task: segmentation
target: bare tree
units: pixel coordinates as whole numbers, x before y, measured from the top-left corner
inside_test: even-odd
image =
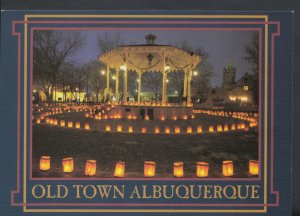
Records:
[[[154,94],[155,100],[158,100],[158,97],[161,91],[162,87],[162,74],[158,72],[145,72],[142,77],[142,85],[144,86],[146,91],[150,91],[155,93]]]
[[[253,67],[252,70],[256,75],[258,74],[259,60],[259,40],[258,33],[256,33],[253,37],[251,43],[245,46],[245,54],[246,54],[244,58],[242,59],[244,59],[250,63]]]
[[[83,45],[83,39],[80,34],[80,32],[75,32],[51,31],[34,31],[33,58],[33,62],[34,82],[38,84],[40,89],[44,92],[47,98],[48,102],[51,102],[54,89],[56,87],[61,66],[67,59],[69,57],[76,53]]]
[[[192,86],[196,88],[197,88],[197,93],[198,97],[203,98],[205,94],[208,90],[210,85],[210,80],[213,75],[213,68],[209,61],[208,60],[208,55],[202,48],[198,48],[194,49],[190,46],[186,40],[184,40],[177,46],[182,49],[195,54],[200,55],[202,59],[200,64],[196,66],[195,70],[198,71],[198,75],[193,77],[192,82]],[[172,85],[174,86],[177,91],[179,96],[181,97],[183,96],[184,82],[184,74],[183,70],[179,70],[169,73],[169,75]]]
[[[122,40],[121,35],[122,34],[118,33],[112,35],[105,32],[103,36],[99,35],[98,34],[97,44],[98,48],[102,54],[116,47],[122,43]]]
[[[86,74],[87,72],[89,79],[87,84],[90,84],[91,90],[93,90],[95,92],[96,96],[96,102],[99,102],[99,94],[104,91],[105,88],[106,76],[102,75],[101,70],[101,68],[104,68],[104,65],[97,61],[92,61],[85,65]]]
[[[259,84],[258,80],[259,62],[259,36],[257,32],[253,37],[251,43],[245,46],[245,57],[242,58],[247,61],[253,66],[252,68],[256,81],[254,85],[253,93],[255,104],[258,104],[259,102]]]

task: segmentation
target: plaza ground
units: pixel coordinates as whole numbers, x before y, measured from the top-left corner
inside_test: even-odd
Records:
[[[205,128],[212,123],[217,124],[234,122],[237,121],[233,119],[202,115],[197,115],[195,120],[180,120],[176,121],[170,120],[163,121],[158,120],[149,121],[137,120],[133,121],[123,120],[103,120],[97,121],[93,119],[86,119],[83,113],[70,113],[62,115],[58,115],[55,117],[67,120],[74,119],[83,123],[89,122],[92,130],[63,128],[56,126],[41,124],[33,124],[33,142],[32,173],[33,177],[84,177],[84,168],[86,159],[93,159],[97,160],[97,172],[96,177],[113,177],[115,165],[117,161],[124,161],[126,164],[125,177],[143,177],[144,160],[156,161],[156,177],[173,177],[173,163],[179,161],[184,162],[185,177],[196,177],[195,173],[196,169],[196,162],[201,161],[209,162],[210,166],[209,177],[216,178],[222,177],[222,160],[232,160],[234,164],[234,177],[242,178],[251,177],[248,172],[248,164],[249,160],[258,160],[258,135],[255,128],[252,128],[248,131],[237,131],[218,133],[188,134],[142,134],[108,133],[104,132],[104,127],[108,122],[114,127],[122,121],[125,129],[130,125],[137,129],[146,123],[148,128],[160,125],[162,130],[166,124],[172,128],[177,125],[183,127],[201,125]],[[73,173],[68,174],[62,173],[62,159],[65,157],[73,157],[75,164]],[[39,171],[39,158],[43,155],[47,155],[51,156],[51,169],[48,171]]]

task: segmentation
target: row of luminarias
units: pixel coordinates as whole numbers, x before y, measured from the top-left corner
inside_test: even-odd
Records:
[[[196,177],[208,177],[209,173],[209,162],[196,162]],[[144,177],[155,177],[156,169],[156,163],[152,161],[144,161]],[[222,162],[222,172],[223,176],[229,177],[234,175],[234,166],[233,161],[227,160]],[[97,166],[96,164],[96,160],[86,160],[85,171],[85,176],[96,176],[96,171]],[[70,173],[74,171],[74,161],[72,157],[62,159],[63,173]],[[174,162],[173,173],[174,177],[184,177],[184,162]],[[114,177],[124,177],[125,169],[125,162],[120,161],[116,163],[114,174]],[[46,171],[50,169],[50,156],[42,156],[40,159],[40,171]],[[255,160],[249,160],[249,173],[252,175],[259,175],[259,162]]]
[[[233,130],[239,129],[243,129],[248,130],[249,128],[243,123],[239,123],[241,124],[231,124],[231,126],[227,125],[226,123],[223,127],[223,125],[217,125],[216,130],[218,132]],[[81,126],[80,122],[75,122],[75,126],[73,122],[74,121],[68,121],[67,124],[64,120],[60,120],[60,126],[63,127],[67,126],[67,127],[71,128],[75,127],[76,128],[81,128]],[[53,119],[47,118],[45,123],[49,123],[51,125],[58,125],[58,121],[57,119]],[[186,133],[193,133],[193,127],[189,125],[186,129]],[[164,133],[168,134],[171,133],[171,128],[167,126],[164,129]],[[174,133],[181,133],[181,129],[179,126],[175,126],[177,127],[174,127]],[[117,125],[116,131],[119,132],[123,132],[123,128],[122,125]],[[202,126],[197,126],[196,131],[197,133],[201,133],[204,131],[203,130]],[[105,130],[107,132],[111,132],[112,129],[110,125],[106,125]],[[133,133],[134,131],[133,127],[132,126],[128,126],[128,133]],[[161,131],[160,127],[155,127],[154,130],[155,133],[160,133]],[[214,132],[215,130],[214,126],[209,126],[208,131],[210,132]],[[89,124],[85,122],[84,127],[84,129],[89,130],[90,128]],[[142,126],[141,131],[143,133],[147,133],[147,128]],[[37,123],[39,124],[42,122],[38,118]]]

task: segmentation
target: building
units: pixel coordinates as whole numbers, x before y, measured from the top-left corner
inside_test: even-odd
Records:
[[[252,74],[246,73],[238,80],[236,80],[236,70],[230,62],[225,69],[224,67],[223,74],[223,81],[221,86],[217,86],[211,89],[211,90],[208,94],[207,99],[202,105],[206,107],[216,107],[221,106],[223,107],[232,105],[237,106],[256,106],[255,93],[257,84],[257,80],[256,76]]]

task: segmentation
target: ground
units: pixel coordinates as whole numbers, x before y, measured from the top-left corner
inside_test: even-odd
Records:
[[[141,134],[107,133],[103,131],[105,126],[108,122],[114,127],[122,121],[125,129],[131,124],[135,128],[139,128],[146,121],[139,120],[100,120],[86,119],[83,113],[69,113],[62,115],[57,115],[56,118],[71,119],[83,122],[89,122],[91,126],[92,130],[62,128],[58,126],[52,126],[44,124],[33,124],[33,158],[32,162],[33,170],[33,177],[84,177],[84,168],[86,159],[93,159],[97,160],[97,173],[96,177],[113,177],[114,168],[117,161],[122,161],[126,162],[126,166],[125,177],[143,177],[143,171],[144,161],[149,160],[156,162],[156,177],[173,177],[173,163],[177,161],[184,162],[185,177],[196,177],[195,173],[196,169],[196,162],[201,161],[209,162],[210,166],[209,177],[222,177],[222,160],[232,160],[234,163],[234,177],[251,177],[248,173],[248,162],[253,159],[258,161],[258,141],[257,132],[253,128],[248,131],[241,131],[217,133],[191,134]],[[148,127],[152,128],[156,125],[160,125],[162,130],[166,124],[172,128],[177,125],[184,127],[188,125],[195,126],[201,122],[202,127],[208,127],[211,123],[215,124],[233,122],[237,120],[227,118],[215,117],[204,115],[198,115],[194,121],[185,120],[175,121],[171,120],[161,121],[147,121],[146,123]],[[65,175],[62,171],[62,158],[72,156],[75,162],[75,169],[73,173]],[[51,156],[51,169],[48,171],[39,171],[39,158],[43,155],[47,155]]]

